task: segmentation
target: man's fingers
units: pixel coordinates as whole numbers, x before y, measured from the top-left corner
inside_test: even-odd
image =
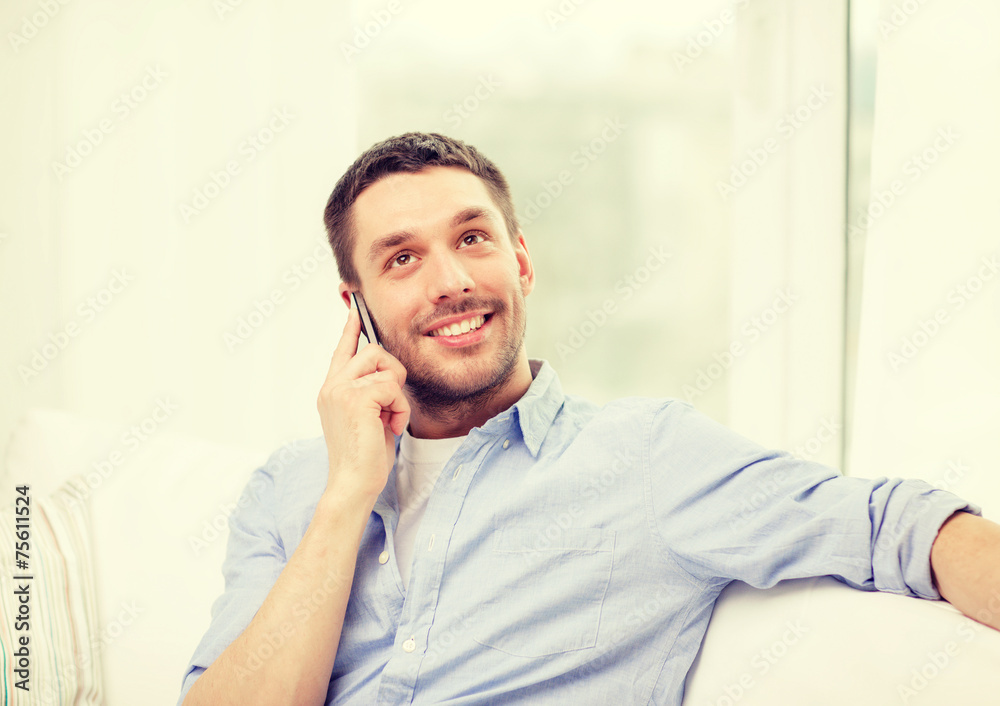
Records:
[[[408,424],[410,413],[408,410],[405,412],[393,413],[388,424],[392,432],[397,435],[402,435]]]
[[[393,383],[397,383],[397,377],[395,372],[390,370],[380,370],[355,379],[349,382],[354,387],[364,387],[386,382]]]
[[[402,434],[408,422],[410,414],[410,407],[408,401],[396,381],[394,373],[390,371],[380,371],[354,382],[356,386],[366,388],[364,394],[370,398],[378,408],[378,414],[383,425],[387,424],[395,434]]]
[[[344,399],[351,397],[357,400],[369,400],[382,411],[394,414],[409,413],[409,404],[397,380],[397,374],[391,370],[381,370],[347,382],[346,385],[354,389],[348,393],[341,387],[341,392],[337,392],[337,386],[324,386],[321,391],[320,398],[322,402],[327,403],[337,397]]]
[[[405,383],[406,371],[402,364],[393,356],[380,346],[376,345],[368,345],[344,364],[341,372],[349,378],[356,379],[373,373],[388,370],[394,374],[401,388]]]
[[[355,381],[355,386],[369,388],[364,391],[381,409],[396,413],[409,412],[409,403],[396,381],[395,374],[390,371],[381,371]]]
[[[361,328],[360,317],[356,309],[352,305],[349,312],[342,335],[332,356],[327,378],[328,380],[356,355],[358,347]]]

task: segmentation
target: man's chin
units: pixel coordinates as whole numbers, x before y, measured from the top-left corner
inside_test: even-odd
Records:
[[[496,385],[498,381],[494,379],[498,372],[495,365],[469,365],[459,360],[442,369],[412,373],[408,371],[407,386],[414,389],[433,390],[436,396],[443,399],[447,398],[457,402],[476,396]]]
[[[407,369],[406,387],[420,403],[433,406],[452,405],[476,402],[499,392],[504,382],[509,379],[514,369],[516,360],[498,359],[494,356],[481,360],[473,360],[470,355],[468,360],[457,359],[429,367],[415,366]]]

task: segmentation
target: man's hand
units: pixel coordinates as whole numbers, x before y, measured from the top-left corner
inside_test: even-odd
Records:
[[[935,584],[943,597],[968,616],[994,628],[1000,630],[1000,525],[967,512],[957,512],[942,525],[931,551],[931,566]]]
[[[221,654],[193,684],[184,702],[185,706],[261,705],[318,706],[325,703],[356,567],[358,549],[376,498],[384,487],[394,460],[395,445],[393,433],[402,433],[409,419],[409,406],[402,392],[406,372],[398,361],[378,346],[369,346],[357,354],[360,323],[358,314],[352,310],[319,395],[318,406],[328,449],[330,467],[327,487],[320,499],[305,534],[246,629]],[[285,638],[279,648],[272,647],[275,634]],[[253,528],[264,534],[278,531],[273,527]],[[303,607],[308,607],[306,620],[302,620]],[[259,659],[267,648],[270,658]]]
[[[402,434],[409,420],[410,406],[402,390],[406,377],[406,371],[400,362],[378,345],[368,345],[359,354],[358,345],[361,328],[359,313],[352,306],[341,338],[333,355],[327,377],[320,391],[317,403],[328,451],[330,471],[327,490],[355,497],[360,495],[373,501],[383,489],[395,459],[395,443],[393,434]]]

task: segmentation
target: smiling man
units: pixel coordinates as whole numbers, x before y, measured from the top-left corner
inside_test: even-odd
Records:
[[[858,588],[949,601],[998,628],[1000,616],[987,608],[1000,578],[1000,527],[977,516],[979,508],[918,480],[845,478],[828,467],[762,448],[700,415],[688,404],[671,399],[630,398],[599,406],[563,392],[552,366],[527,357],[524,345],[525,299],[535,284],[531,260],[502,173],[473,147],[441,135],[410,133],[373,145],[338,180],[324,215],[341,276],[340,295],[348,306],[355,291],[363,293],[382,344],[359,348],[360,318],[352,308],[317,401],[324,437],[280,451],[253,475],[230,523],[225,592],[212,606],[212,621],[184,676],[180,701],[186,704],[678,704],[719,593],[734,579],[765,588],[785,579],[829,575]],[[728,523],[750,495],[761,501]]]
[[[410,428],[417,438],[457,437],[512,405],[524,393],[532,379],[523,343],[525,328],[525,296],[532,290],[534,275],[523,235],[509,236],[510,225],[483,182],[466,168],[455,166],[429,166],[416,173],[398,172],[382,177],[360,191],[351,210],[347,237],[357,255],[357,279],[346,273],[339,290],[348,304],[350,289],[361,288],[368,301],[380,340],[406,370],[406,392],[411,404]],[[336,191],[327,210],[329,223],[340,205]]]

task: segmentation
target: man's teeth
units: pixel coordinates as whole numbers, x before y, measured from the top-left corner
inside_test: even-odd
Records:
[[[477,329],[483,325],[485,321],[485,316],[481,315],[449,325],[441,327],[430,332],[430,336],[455,336]]]

